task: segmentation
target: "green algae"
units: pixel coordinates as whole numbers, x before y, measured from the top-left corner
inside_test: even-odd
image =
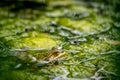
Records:
[[[18,12],[14,11],[12,7],[1,7],[0,20],[0,57],[0,80],[60,80],[80,80],[84,79],[89,80],[99,79],[104,80],[119,80],[120,76],[120,68],[119,64],[120,52],[119,39],[120,41],[119,28],[119,24],[115,25],[114,23],[116,22],[110,15],[106,15],[107,11],[114,12],[113,10],[104,10],[109,6],[102,3],[93,3],[89,4],[88,2],[71,0],[72,1],[64,0],[57,0],[59,1],[51,0],[46,0],[45,5],[37,9],[26,8],[25,9],[18,9]],[[38,66],[34,63],[30,61],[31,59],[25,57],[29,57],[29,55],[38,59],[41,59],[48,54],[46,54],[52,47],[56,47],[60,48],[68,54],[56,62],[48,65]],[[17,57],[15,57],[16,54],[24,54]],[[103,10],[103,14],[98,12],[102,10]],[[38,1],[39,4],[42,1]]]
[[[55,41],[55,40],[50,38],[50,35],[46,34],[40,33],[34,31],[32,32],[31,32],[27,34],[23,34],[21,35],[25,37],[24,38],[12,41],[14,42],[12,43],[16,43],[14,45],[18,48],[26,47],[29,48],[42,48],[49,49],[55,46],[57,46],[57,45],[59,41]]]

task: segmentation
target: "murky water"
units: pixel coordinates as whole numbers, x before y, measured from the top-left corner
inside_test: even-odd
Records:
[[[120,61],[120,32],[119,13],[117,10],[115,13],[116,6],[111,3],[113,2],[106,3],[108,2],[94,2],[90,1],[68,0],[48,0],[44,1],[40,0],[36,1],[23,1],[15,2],[13,1],[0,3],[0,80],[119,80],[120,76],[120,65],[119,67]],[[117,3],[117,0],[113,3]],[[34,6],[28,6],[32,4]]]

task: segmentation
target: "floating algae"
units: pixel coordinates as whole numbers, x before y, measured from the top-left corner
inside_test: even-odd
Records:
[[[120,65],[119,67],[120,61],[120,39],[119,30],[120,32],[119,23],[119,11],[116,10],[120,0],[111,1],[107,1],[99,0],[92,1],[84,0],[86,1],[72,0],[36,0],[34,1],[4,1],[0,3],[0,43],[0,80],[119,80],[120,78]],[[25,5],[29,3],[31,6]]]

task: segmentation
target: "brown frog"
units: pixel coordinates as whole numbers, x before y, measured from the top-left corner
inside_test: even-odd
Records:
[[[64,57],[66,55],[66,51],[65,53],[64,51],[59,49],[55,47],[53,47],[49,53],[48,51],[48,56],[43,59],[46,60],[51,61]]]
[[[41,60],[37,62],[37,66],[41,66],[42,65],[56,62],[57,60],[63,58],[66,54],[67,53],[62,50],[55,47],[54,47],[46,54],[48,55]]]
[[[36,56],[28,53],[26,49],[26,51],[22,50],[17,52],[14,56],[16,56],[16,58],[23,61],[24,62],[31,64],[31,63],[36,65],[33,66],[37,65],[35,66],[40,66],[48,64],[52,64],[50,63],[54,64],[54,62],[55,62],[59,59],[63,58],[66,54],[67,53],[62,50],[55,47],[54,47],[44,55],[40,54],[36,55]],[[43,56],[42,58],[37,58],[37,56]]]

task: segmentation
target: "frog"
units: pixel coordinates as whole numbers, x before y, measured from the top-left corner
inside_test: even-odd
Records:
[[[66,52],[62,50],[55,47],[53,47],[50,52],[49,52],[47,57],[43,59],[46,60],[51,61],[56,60],[65,56],[66,54]]]
[[[66,56],[67,53],[61,49],[59,49],[56,47],[52,47],[52,48],[49,52],[48,50],[47,56],[46,56],[42,59],[38,61],[37,62],[37,66],[39,66],[48,64],[50,64],[48,65],[53,64],[57,61]]]
[[[53,64],[57,61],[65,57],[67,53],[63,50],[61,49],[56,48],[58,47],[53,47],[45,53],[43,54],[45,55],[41,54],[36,55],[36,56],[29,53],[28,52],[26,48],[26,50],[22,50],[16,53],[18,54],[14,55],[20,60],[24,62],[27,62],[27,64],[32,64],[33,65],[34,64],[36,66],[40,66]],[[41,58],[38,57],[37,59],[37,56],[43,56],[42,58],[40,57]]]

